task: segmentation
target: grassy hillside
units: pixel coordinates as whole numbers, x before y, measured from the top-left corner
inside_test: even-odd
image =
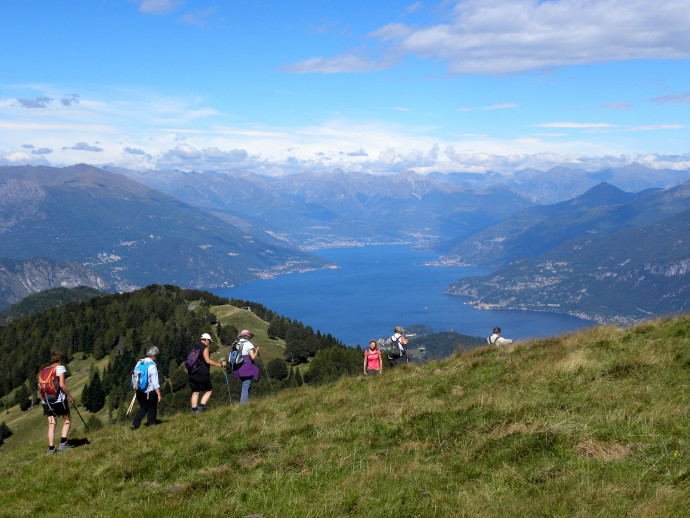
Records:
[[[632,329],[596,328],[576,334],[519,344],[508,350],[480,349],[439,362],[395,368],[376,378],[348,378],[331,385],[286,390],[245,405],[219,408],[200,415],[179,415],[156,427],[133,432],[124,426],[112,426],[88,435],[89,443],[49,458],[44,442],[33,442],[3,453],[0,488],[4,516],[26,516],[39,514],[177,516],[488,516],[687,516],[690,509],[690,399],[690,316],[651,322]],[[72,438],[85,438],[80,424]],[[57,486],[60,496],[48,501]]]

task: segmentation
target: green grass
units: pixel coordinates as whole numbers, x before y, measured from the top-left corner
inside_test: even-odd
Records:
[[[30,442],[3,453],[0,477],[1,514],[8,516],[60,515],[93,516],[131,515],[152,516],[346,516],[684,516],[690,514],[690,351],[690,317],[650,322],[634,329],[594,328],[580,333],[519,344],[508,350],[483,349],[437,362],[391,369],[378,378],[348,378],[327,386],[292,389],[251,401],[248,405],[217,408],[204,414],[175,416],[159,426],[132,432],[124,425],[106,427],[88,436],[90,443],[48,458],[44,442]],[[73,438],[85,437],[78,425]],[[59,498],[45,498],[59,488]]]

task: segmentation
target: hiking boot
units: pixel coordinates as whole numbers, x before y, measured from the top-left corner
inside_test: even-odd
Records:
[[[52,455],[58,453],[58,450],[54,448],[53,449],[49,449],[48,454],[48,455]]]
[[[69,448],[69,446],[67,442],[61,442],[57,448],[57,451],[64,452],[62,451],[67,451]]]
[[[135,424],[131,424],[130,427],[131,430],[136,430],[140,427],[133,425]]]
[[[200,412],[200,409],[198,408],[192,408],[191,414],[196,414]]]

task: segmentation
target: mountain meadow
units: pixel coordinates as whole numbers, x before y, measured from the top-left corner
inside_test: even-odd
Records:
[[[1,447],[0,488],[3,516],[69,515],[78,516],[347,516],[687,516],[690,509],[689,417],[690,355],[690,316],[648,321],[634,328],[594,327],[581,332],[518,343],[507,349],[483,348],[455,354],[448,359],[387,369],[378,377],[354,376],[362,370],[361,353],[254,304],[216,299],[208,294],[166,286],[152,286],[130,302],[142,312],[135,336],[125,329],[123,339],[113,332],[113,348],[87,351],[76,339],[70,343],[67,384],[78,402],[79,411],[90,427],[88,432],[74,410],[69,452],[47,456],[46,424],[39,408],[8,407],[2,419],[12,434]],[[214,332],[215,360],[226,354],[231,329],[244,327],[252,329],[262,354],[262,376],[247,405],[238,406],[235,389],[229,403],[223,372],[216,367],[209,412],[188,414],[188,395],[175,377],[182,357],[193,344],[197,330]],[[160,406],[160,425],[132,431],[122,409],[133,395],[112,387],[101,410],[90,412],[83,407],[83,391],[99,375],[106,380],[123,354],[133,357],[115,384],[126,385],[137,354],[156,336],[176,341],[176,330],[186,341],[181,354],[163,341],[158,364],[165,379],[163,402],[181,399],[181,408]],[[122,309],[138,292],[76,302],[50,310],[88,314],[90,301],[116,300]],[[15,333],[25,332],[45,313],[15,320]],[[276,373],[274,359],[285,363],[289,373]],[[4,394],[3,404],[15,397],[19,386]],[[13,345],[19,351],[33,346],[22,340]],[[293,349],[294,343],[311,344],[311,348]],[[34,372],[22,386],[35,385]],[[141,305],[144,300],[155,301],[151,309]]]

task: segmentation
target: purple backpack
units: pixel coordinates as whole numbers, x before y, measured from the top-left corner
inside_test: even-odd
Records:
[[[202,357],[202,351],[204,347],[198,344],[190,351],[184,364],[189,374],[193,374],[199,370]]]

